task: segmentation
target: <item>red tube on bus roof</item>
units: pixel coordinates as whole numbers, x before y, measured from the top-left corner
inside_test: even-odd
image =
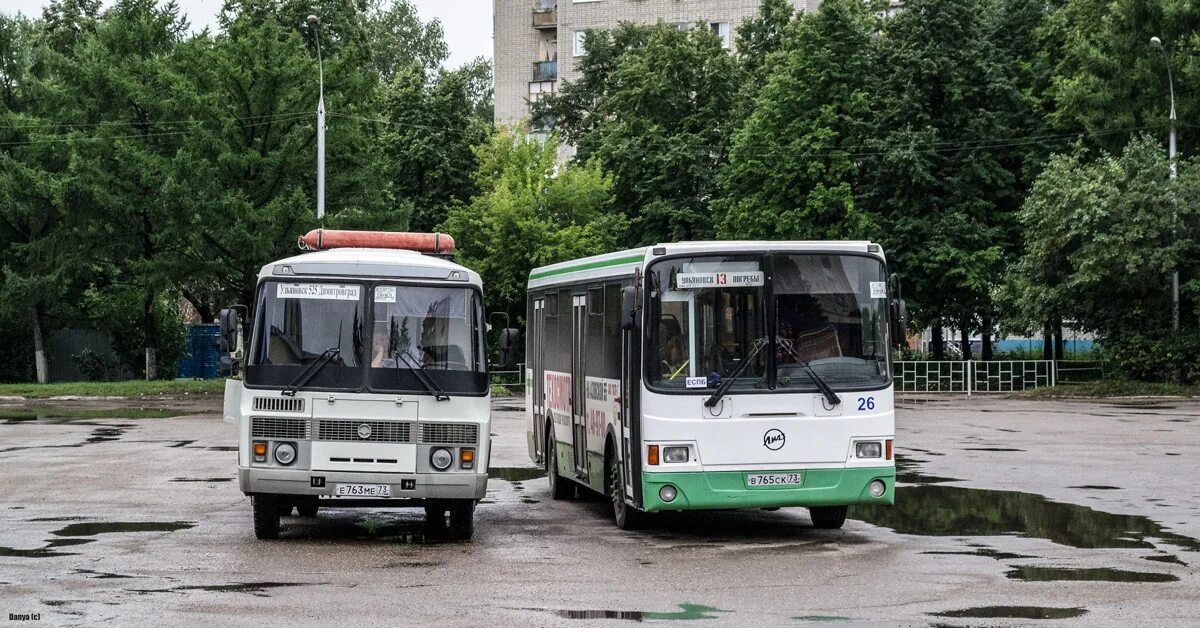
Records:
[[[337,248],[372,248],[409,250],[422,253],[441,254],[452,254],[455,249],[455,242],[452,236],[442,233],[391,232],[314,229],[299,238],[298,244],[301,249],[310,250],[325,250]]]

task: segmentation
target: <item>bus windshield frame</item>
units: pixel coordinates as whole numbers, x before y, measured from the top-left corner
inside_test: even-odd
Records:
[[[884,389],[892,384],[886,263],[878,256],[856,252],[771,250],[767,251],[697,253],[665,256],[648,264],[645,275],[645,339],[644,382],[655,393],[710,395],[747,357],[751,359],[727,391],[732,394],[786,392],[819,393],[819,386],[801,367],[805,363],[836,392],[855,392]]]
[[[312,374],[301,390],[430,395],[431,391],[422,380],[430,380],[451,396],[485,396],[489,392],[482,291],[478,286],[461,283],[423,283],[388,280],[287,279],[267,278],[260,282],[253,312],[253,331],[247,353],[244,383],[249,388],[285,388],[328,349],[339,349],[331,361]],[[410,295],[423,295],[426,309],[419,314],[425,325],[408,315],[412,329],[408,358],[396,355],[390,358],[378,356],[376,314],[405,305],[416,307]],[[424,326],[426,336],[444,331],[451,324],[443,316],[436,325],[428,323],[438,315],[437,308],[453,303],[463,310],[467,338],[463,347],[453,347],[444,339],[436,346],[425,347],[421,337]],[[402,331],[398,323],[393,340],[400,342]],[[452,365],[448,355],[463,356]],[[385,317],[383,328],[395,317]]]

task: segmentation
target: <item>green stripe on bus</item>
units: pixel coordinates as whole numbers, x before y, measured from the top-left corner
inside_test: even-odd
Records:
[[[644,506],[646,511],[811,506],[837,506],[859,504],[894,505],[895,467],[871,467],[867,468],[831,468],[796,470],[804,475],[801,486],[749,487],[745,482],[746,471],[722,472],[642,472]],[[870,497],[867,485],[874,479],[884,480],[886,487],[885,494],[878,498]],[[664,484],[671,484],[677,488],[677,498],[670,503],[662,502],[658,492]]]
[[[535,273],[530,273],[529,280],[533,280],[557,275],[594,269],[631,263],[640,262],[644,259],[644,254],[634,256],[630,256],[607,260],[603,260]]]

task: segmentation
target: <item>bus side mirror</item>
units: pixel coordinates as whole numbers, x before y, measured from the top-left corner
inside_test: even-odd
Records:
[[[907,310],[905,301],[902,299],[891,299],[891,322],[892,326],[891,333],[894,345],[898,346],[902,346],[906,344],[907,336]]]
[[[516,328],[502,328],[500,336],[500,362],[497,366],[502,369],[513,369],[516,365],[516,355],[520,340],[520,330]]]
[[[238,324],[238,315],[236,309],[231,308],[221,310],[219,314],[218,321],[220,329],[220,349],[223,354],[231,354],[235,352],[237,340]]]
[[[636,330],[637,326],[635,291],[634,287],[631,286],[622,288],[621,315],[621,329],[629,331]]]

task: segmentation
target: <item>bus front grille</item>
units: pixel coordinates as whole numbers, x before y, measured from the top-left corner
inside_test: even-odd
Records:
[[[412,423],[406,422],[381,421],[339,420],[319,420],[316,440],[323,441],[346,441],[396,443],[411,443],[413,435]]]
[[[423,423],[421,423],[421,442],[427,444],[462,445],[475,445],[478,441],[478,424]]]
[[[299,413],[304,411],[304,398],[268,397],[254,397],[253,402],[253,410],[258,411],[289,412]]]
[[[251,417],[251,438],[287,439],[309,439],[309,423],[308,419],[275,417]]]

